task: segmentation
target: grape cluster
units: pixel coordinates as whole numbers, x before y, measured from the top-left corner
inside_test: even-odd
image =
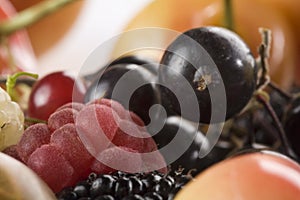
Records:
[[[47,124],[39,123],[32,125],[26,129],[16,149],[21,160],[37,173],[51,188],[54,192],[58,192],[63,188],[74,184],[92,172],[101,173],[109,173],[121,168],[125,171],[134,173],[154,169],[160,170],[166,172],[164,160],[158,151],[155,143],[143,126],[143,121],[136,115],[132,112],[126,111],[122,105],[115,101],[102,98],[90,103],[86,105],[79,103],[68,103],[59,108],[53,113],[50,116]],[[143,157],[140,153],[153,152],[153,157]]]
[[[192,180],[192,176],[183,174],[179,170],[171,174],[163,174],[157,171],[155,171],[148,173],[128,173],[120,171],[109,174],[99,174],[91,173],[88,178],[77,183],[75,186],[66,188],[57,194],[58,200],[73,200],[82,199],[88,200],[92,199],[99,200],[171,200],[180,189],[188,182]]]

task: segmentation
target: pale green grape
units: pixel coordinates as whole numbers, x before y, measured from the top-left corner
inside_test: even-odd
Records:
[[[0,88],[0,151],[13,144],[15,144],[19,141],[22,134],[24,130],[24,114],[19,105],[15,102],[11,101],[11,99],[7,92]]]

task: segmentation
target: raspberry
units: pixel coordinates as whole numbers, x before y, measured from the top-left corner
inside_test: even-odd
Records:
[[[134,150],[126,147],[112,147],[107,149],[102,152],[97,156],[97,160],[94,161],[91,167],[91,171],[98,173],[110,173],[114,171],[120,170],[128,172],[140,172],[142,164],[142,161],[140,156],[137,151]]]
[[[97,104],[91,104],[82,109],[78,114],[75,122],[76,128],[81,139],[92,155],[96,155],[106,149],[111,143],[111,141],[115,135],[118,129],[118,124],[120,120],[116,112],[110,108],[106,106]]]
[[[55,113],[51,114],[48,120],[48,126],[51,132],[52,132],[66,124],[70,123],[74,123],[76,117],[78,113],[78,111],[72,108],[66,108],[53,112]]]
[[[136,125],[136,124],[129,122],[130,121],[121,120],[119,124],[119,127],[112,141],[114,145],[118,146],[122,146],[135,150],[139,152],[143,152],[144,146],[144,141],[143,136],[144,136],[143,132],[140,131]]]
[[[74,124],[67,124],[53,132],[53,133],[51,137],[50,142],[51,145],[55,145],[57,148],[61,150],[65,158],[69,161],[71,165],[79,176],[80,176],[85,173],[88,169],[93,159],[93,158],[89,153],[82,143],[81,140],[77,134],[76,129]]]
[[[27,165],[39,175],[48,185],[54,192],[58,192],[63,188],[74,184],[74,178],[75,172],[73,168],[64,156],[62,151],[57,147],[53,145],[43,145],[31,154],[28,160]]]
[[[57,108],[56,112],[57,111],[67,108],[71,108],[77,111],[79,111],[86,106],[84,105],[86,104],[84,104],[77,102],[70,102],[68,103],[67,103],[58,108]]]
[[[48,144],[50,140],[51,134],[46,124],[40,123],[31,126],[26,129],[23,134],[18,144],[17,149],[19,155],[23,162],[27,163],[27,161],[29,157],[36,149],[40,147],[44,144]]]

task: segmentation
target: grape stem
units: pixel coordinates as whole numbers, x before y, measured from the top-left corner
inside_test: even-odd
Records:
[[[16,83],[18,78],[21,76],[28,76],[33,78],[36,79],[38,78],[38,75],[36,74],[31,73],[27,72],[19,72],[17,73],[16,73],[12,75],[8,75],[6,82],[6,91],[11,98],[14,96],[13,93],[13,89]]]
[[[288,101],[292,100],[293,98],[293,96],[287,92],[284,91],[275,84],[274,82],[270,81],[268,84],[268,85],[271,89],[276,91],[278,93],[285,99]]]
[[[231,0],[224,0],[225,14],[224,22],[225,26],[226,27],[231,30],[235,29],[234,28],[234,24],[233,15],[232,3]]]
[[[283,148],[283,153],[297,160],[298,161],[299,159],[294,152],[290,147],[289,143],[282,125],[273,108],[270,104],[269,101],[264,98],[265,97],[258,92],[257,92],[255,96],[257,101],[261,103],[267,111],[271,117],[278,131],[280,140]]]
[[[9,35],[19,30],[29,26],[52,13],[53,13],[64,6],[72,2],[74,2],[77,0],[44,0],[39,3],[24,10],[20,12],[16,15],[10,18],[0,22],[0,33],[1,37],[4,37]]]
[[[260,77],[258,81],[257,88],[259,90],[265,88],[268,83],[270,82],[269,69],[268,59],[270,54],[271,38],[271,31],[268,29],[263,28],[259,28],[259,32],[261,33],[262,38],[262,42],[260,45],[258,50],[259,56],[256,61],[258,66],[261,71],[261,73]]]

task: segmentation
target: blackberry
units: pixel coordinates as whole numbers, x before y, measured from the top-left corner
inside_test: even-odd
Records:
[[[172,200],[178,191],[188,182],[192,179],[191,175],[183,174],[183,171],[170,172],[169,174],[163,174],[157,171],[155,171],[148,173],[128,173],[120,171],[117,171],[111,174],[102,174],[96,175],[95,173],[91,173],[86,180],[80,181],[73,187],[66,188],[57,194],[57,198],[60,200],[87,200],[91,199],[96,200]]]

